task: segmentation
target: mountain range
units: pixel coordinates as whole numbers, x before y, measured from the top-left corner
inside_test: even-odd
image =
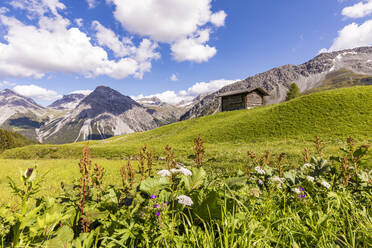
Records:
[[[264,98],[266,105],[280,102],[284,100],[289,87],[294,82],[298,85],[302,93],[306,94],[316,91],[358,85],[372,85],[372,47],[357,48],[329,53],[322,53],[306,63],[299,65],[284,65],[228,85],[215,92],[198,96],[191,102],[184,102],[174,105],[162,102],[159,98],[153,97],[134,100],[108,87],[100,86],[87,96],[82,94],[73,94],[67,95],[46,107],[40,106],[30,98],[18,94],[11,90],[7,89],[0,91],[0,128],[21,133],[29,138],[42,143],[53,143],[57,144],[95,139],[103,139],[118,135],[149,130],[178,121],[216,113],[219,109],[218,95],[227,92],[258,87],[264,88],[270,95]]]

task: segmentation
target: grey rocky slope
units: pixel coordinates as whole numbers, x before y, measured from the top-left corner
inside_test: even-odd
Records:
[[[57,119],[39,129],[40,142],[57,143],[61,143],[81,141],[89,139],[102,139],[118,135],[148,130],[152,129],[160,125],[159,121],[153,116],[153,112],[135,101],[129,97],[122,94],[108,87],[100,86],[82,100],[73,111],[62,117]]]
[[[161,101],[159,98],[155,97],[148,97],[150,98],[145,98],[137,99],[136,101],[145,107],[150,110],[153,115],[160,123],[161,124],[167,124],[178,121],[181,116],[188,109],[184,106],[177,106],[166,103]]]
[[[289,87],[295,81],[302,92],[307,91],[314,88],[321,87],[323,82],[328,74],[340,70],[348,70],[357,74],[366,75],[372,75],[372,47],[361,47],[359,48],[351,49],[329,53],[324,53],[317,56],[313,59],[301,65],[285,65],[251,77],[224,87],[218,91],[206,96],[198,102],[183,115],[179,118],[183,120],[197,117],[215,113],[219,110],[219,106],[218,95],[226,92],[246,89],[258,87],[264,87],[271,95],[265,98],[265,104],[271,104],[280,102],[284,100]]]
[[[4,90],[0,91],[0,128],[6,129],[12,131],[16,131],[26,136],[31,139],[35,140],[36,135],[36,129],[40,127],[51,118],[54,116],[45,108],[39,105],[30,98],[20,95],[9,89]]]
[[[84,94],[68,94],[70,95],[65,95],[60,99],[54,102],[47,107],[59,110],[73,110],[80,102],[85,96]]]

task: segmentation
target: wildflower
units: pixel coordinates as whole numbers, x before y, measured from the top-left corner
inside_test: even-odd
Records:
[[[314,177],[310,176],[307,176],[306,179],[311,182],[314,182]]]
[[[265,173],[265,171],[258,166],[256,167],[255,168],[256,172],[261,175],[264,175]]]
[[[185,195],[181,195],[177,197],[178,201],[178,203],[179,203],[185,206],[189,206],[193,205],[193,202],[191,198]]]
[[[155,214],[159,217],[161,214],[162,213],[158,212]]]
[[[169,202],[164,203],[168,206],[169,204]]]
[[[285,178],[281,178],[276,176],[274,177],[272,177],[271,180],[278,183],[284,183],[285,182]]]
[[[179,169],[181,173],[187,176],[192,176],[192,172],[189,170],[183,167],[182,167]]]
[[[158,208],[159,206],[159,204],[157,204],[153,206],[155,207],[153,208]]]
[[[259,178],[258,182],[261,186],[262,185],[265,183],[260,179]]]
[[[192,172],[184,167],[180,166],[178,166],[178,169],[171,169],[171,172],[175,174],[176,173],[182,173],[183,175],[190,176],[192,175]]]
[[[328,182],[324,181],[323,181],[322,180],[321,185],[327,188],[328,190],[331,186]]]
[[[150,198],[153,199],[157,198],[157,196],[155,195],[151,195]]]
[[[312,164],[308,163],[307,163],[303,165],[305,168],[311,168],[312,166]]]
[[[297,194],[301,194],[301,192],[299,188],[292,188],[292,191]]]
[[[171,172],[167,170],[164,169],[164,170],[157,171],[159,172],[157,174],[164,177],[166,176],[170,176],[171,174]]]
[[[30,177],[34,169],[35,168],[29,168],[25,171],[25,175],[27,178]]]
[[[302,199],[306,198],[307,195],[305,194],[301,194],[298,196]]]
[[[300,187],[300,189],[299,187],[300,191],[304,191],[304,188]]]

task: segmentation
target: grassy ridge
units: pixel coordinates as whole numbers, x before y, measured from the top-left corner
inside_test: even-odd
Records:
[[[12,132],[2,129],[0,129],[0,153],[5,150],[17,147],[20,147],[32,144],[34,144],[34,142],[33,142],[22,135],[17,133]]]
[[[213,115],[171,124],[151,131],[120,136],[101,141],[89,141],[93,157],[110,158],[120,158],[134,155],[142,144],[149,144],[160,157],[164,147],[168,144],[174,147],[178,153],[186,157],[192,154],[192,141],[198,134],[202,134],[203,138],[207,143],[207,147],[212,161],[229,161],[240,160],[240,154],[244,156],[247,149],[263,151],[272,147],[295,153],[309,145],[314,136],[318,135],[331,144],[331,150],[344,142],[345,138],[351,135],[361,142],[369,142],[372,136],[372,87],[368,86],[347,88],[327,91],[303,96],[293,100],[279,104],[247,110],[220,113]],[[62,145],[37,145],[9,150],[3,153],[0,157],[7,158],[19,158],[23,159],[38,158],[78,158],[81,153],[81,148],[86,142]],[[300,143],[301,147],[296,147]]]

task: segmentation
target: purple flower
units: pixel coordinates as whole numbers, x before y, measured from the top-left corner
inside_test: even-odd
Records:
[[[155,207],[153,208],[158,208],[159,206],[159,204],[157,204],[153,206]]]
[[[160,212],[157,212],[156,215],[159,216],[160,216]]]
[[[305,194],[301,194],[298,196],[302,199],[306,198],[307,195]]]
[[[157,196],[155,195],[151,195],[150,198],[153,199],[157,198]]]
[[[164,203],[168,206],[169,204],[169,202]]]
[[[35,168],[28,168],[27,173],[26,171],[26,176],[29,177],[30,177],[34,169]]]
[[[304,191],[304,188],[300,187],[300,190],[303,191]]]

